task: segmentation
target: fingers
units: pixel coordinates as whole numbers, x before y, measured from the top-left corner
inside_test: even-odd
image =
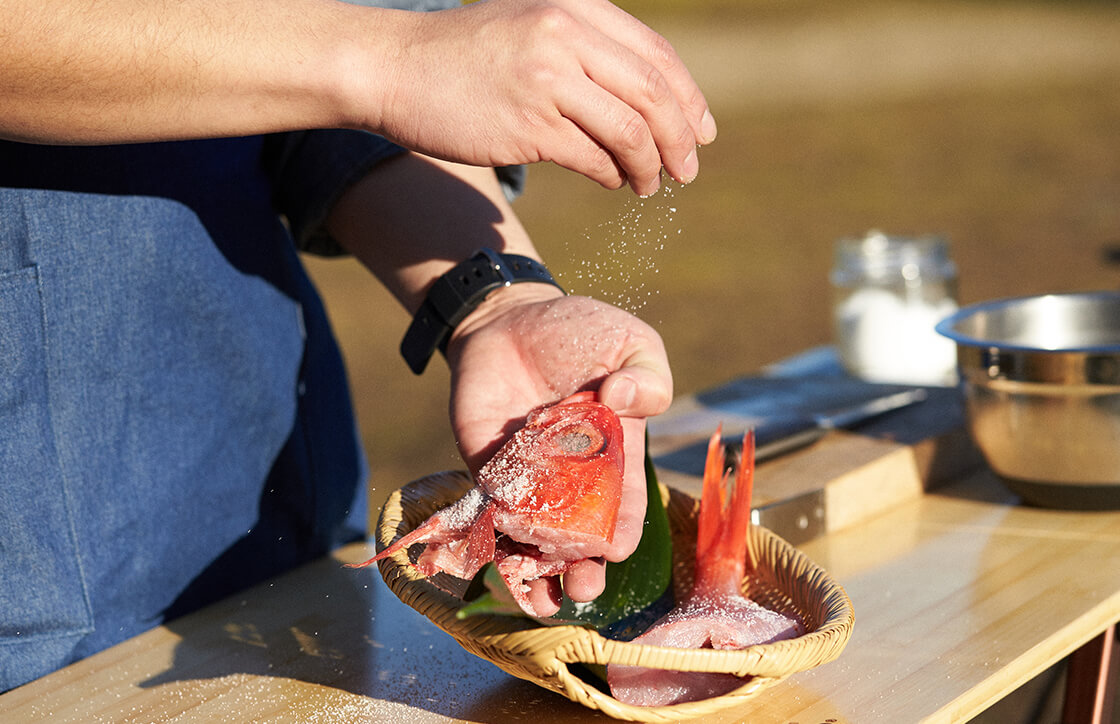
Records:
[[[604,120],[604,113],[581,111],[578,106],[588,104],[586,95],[577,103],[566,104],[571,117],[565,117],[561,124],[569,127],[562,130],[570,138],[557,144],[548,159],[560,166],[583,175],[609,189],[617,189],[628,182],[626,171],[619,165],[615,155],[596,140],[596,133],[608,136],[611,132],[610,122]],[[603,105],[619,105],[615,99],[609,97]],[[592,94],[600,96],[607,95],[597,88],[592,88]],[[660,161],[654,153],[654,158],[646,161],[660,166]],[[576,119],[582,116],[584,120],[582,124]],[[654,148],[651,141],[649,148]],[[593,128],[594,132],[586,129]]]
[[[585,559],[575,563],[564,573],[563,580],[564,591],[574,602],[585,602],[593,600],[603,592],[605,585],[605,561],[601,559]]]
[[[635,193],[641,196],[649,196],[656,192],[660,184],[660,172],[663,165],[676,180],[686,183],[694,179],[699,167],[690,130],[682,114],[666,99],[664,82],[655,77],[651,82],[659,86],[656,100],[627,84],[624,71],[617,67],[600,73],[590,67],[586,72],[594,83],[584,88],[571,88],[568,95],[559,101],[559,110],[608,151],[612,165],[617,167],[620,177],[628,182]],[[597,180],[610,170],[602,167],[602,160],[587,156],[578,160],[596,162],[600,167],[591,166],[585,174]],[[691,162],[686,164],[682,152],[691,155]]]
[[[715,133],[714,122],[702,93],[669,42],[640,22],[608,2],[577,0],[542,0],[526,12],[531,18],[527,26],[531,61],[523,65],[524,87],[542,89],[549,102],[538,106],[537,117],[549,126],[551,140],[540,142],[541,157],[592,178],[608,188],[615,188],[626,180],[638,195],[650,195],[658,190],[662,166],[676,180],[686,184],[695,178],[700,166],[695,146],[713,140]]]
[[[601,383],[598,393],[599,399],[620,416],[644,418],[662,413],[668,408],[672,398],[672,381],[666,361],[664,365],[648,366],[632,365],[624,368],[610,375]]]
[[[614,189],[627,182],[641,196],[652,194],[659,188],[661,168],[680,183],[693,180],[700,169],[696,146],[714,140],[715,125],[703,94],[668,41],[606,0],[494,0],[436,13],[409,14],[404,17],[415,26],[403,71],[393,76],[393,101],[361,115],[358,123],[407,147],[435,157],[473,165],[492,166],[551,161]],[[471,73],[453,72],[449,67],[469,66]],[[447,128],[461,128],[461,133],[447,133]],[[440,113],[428,112],[434,104]]]
[[[579,8],[568,8],[580,16],[599,33],[591,42],[582,44],[581,60],[589,79],[622,103],[615,109],[583,118],[584,129],[613,152],[616,161],[638,194],[656,192],[661,165],[677,182],[688,183],[696,177],[699,167],[696,145],[710,143],[716,136],[715,121],[699,88],[669,42],[637,20],[609,3],[581,3]],[[602,105],[603,101],[583,94],[584,102]]]
[[[613,409],[619,416],[643,418],[660,414],[667,409],[672,399],[673,391],[672,375],[667,354],[660,336],[652,329],[644,330],[639,328],[623,349],[621,358],[611,374],[601,381],[598,392],[599,400]]]
[[[646,504],[646,486],[644,466],[645,424],[644,419],[632,418],[622,418],[624,456],[623,487],[618,519],[609,550],[604,555],[606,560],[615,562],[625,560],[636,548],[643,532]]]
[[[640,347],[623,368],[607,377],[599,387],[599,399],[617,412],[623,427],[624,464],[623,495],[611,550],[605,555],[608,560],[619,561],[629,556],[637,546],[641,536],[646,508],[645,453],[645,418],[666,411],[672,398],[672,381],[667,358],[661,345],[651,343]]]
[[[545,578],[541,578],[526,582],[528,589],[527,595],[532,615],[542,618],[551,617],[559,611],[562,600],[560,583],[557,577],[553,576]]]
[[[675,99],[693,131],[694,142],[704,146],[715,140],[717,133],[716,124],[701,90],[670,43],[663,37],[616,7],[610,4],[605,14],[617,13],[625,16],[626,21],[619,21],[616,26],[623,35],[620,40],[657,70],[668,84]]]
[[[590,602],[602,593],[605,587],[605,561],[601,559],[584,559],[573,564],[564,574],[562,578],[552,576],[525,582],[529,589],[527,594],[533,615],[542,618],[550,617],[558,612],[562,603],[561,584],[564,591],[573,602]]]

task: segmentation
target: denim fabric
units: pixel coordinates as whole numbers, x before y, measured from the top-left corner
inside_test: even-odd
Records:
[[[272,201],[278,179],[261,164],[262,138],[95,148],[61,148],[0,143],[0,691],[11,688],[362,536],[365,524],[365,473],[341,359],[322,308]],[[362,152],[328,157],[338,177],[353,178],[352,161],[368,164],[395,150],[371,136]],[[353,148],[354,138],[345,133],[334,140]]]
[[[51,658],[64,657],[73,644],[74,638],[92,631],[92,616],[76,550],[72,516],[54,445],[48,406],[42,308],[39,293],[39,269],[31,266],[0,274],[0,398],[0,460],[4,460],[0,510],[0,612],[23,611],[20,619],[0,613],[0,640],[34,639],[39,655]],[[12,667],[20,668],[27,663],[15,652],[9,662],[5,653],[0,653],[0,690],[8,679]],[[13,481],[21,481],[19,494],[6,494]]]

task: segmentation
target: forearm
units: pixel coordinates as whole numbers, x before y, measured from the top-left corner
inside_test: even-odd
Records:
[[[169,140],[323,128],[366,129],[429,156],[490,168],[549,160],[614,189],[626,182],[640,195],[657,191],[662,168],[680,182],[692,181],[699,169],[695,144],[713,141],[717,130],[704,98],[668,42],[606,0],[489,0],[437,12],[407,12],[351,5],[337,0],[86,0],[4,0],[0,40],[0,138],[41,143],[105,143]]]
[[[392,53],[386,40],[403,31],[413,14],[352,6],[330,0],[272,0],[262,3],[239,0],[200,0],[196,2],[113,0],[77,3],[54,0],[4,0],[4,21],[0,26],[0,137],[29,142],[56,143],[109,143],[241,135],[300,128],[352,126],[363,113],[353,107],[346,86],[366,57]],[[374,97],[380,88],[369,84],[367,94]]]
[[[415,312],[435,279],[483,246],[541,259],[507,201],[492,169],[451,164],[408,152],[384,162],[344,194],[327,220],[327,228],[343,247],[361,261],[384,284],[411,314]]]

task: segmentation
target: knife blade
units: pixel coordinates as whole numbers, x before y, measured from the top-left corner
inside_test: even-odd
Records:
[[[768,460],[808,446],[819,440],[832,430],[854,427],[875,417],[924,401],[929,394],[922,388],[912,388],[859,403],[824,412],[775,418],[767,421],[755,429],[756,453],[756,462]],[[725,435],[724,443],[737,459],[743,439],[730,439]]]

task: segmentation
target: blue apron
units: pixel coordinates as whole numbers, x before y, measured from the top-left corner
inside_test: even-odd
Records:
[[[371,135],[339,131],[256,138],[93,148],[62,148],[0,143],[0,691],[11,688],[358,538],[366,527],[365,474],[342,363],[322,306],[301,265],[291,234],[311,240],[331,203],[348,183],[397,148]]]

